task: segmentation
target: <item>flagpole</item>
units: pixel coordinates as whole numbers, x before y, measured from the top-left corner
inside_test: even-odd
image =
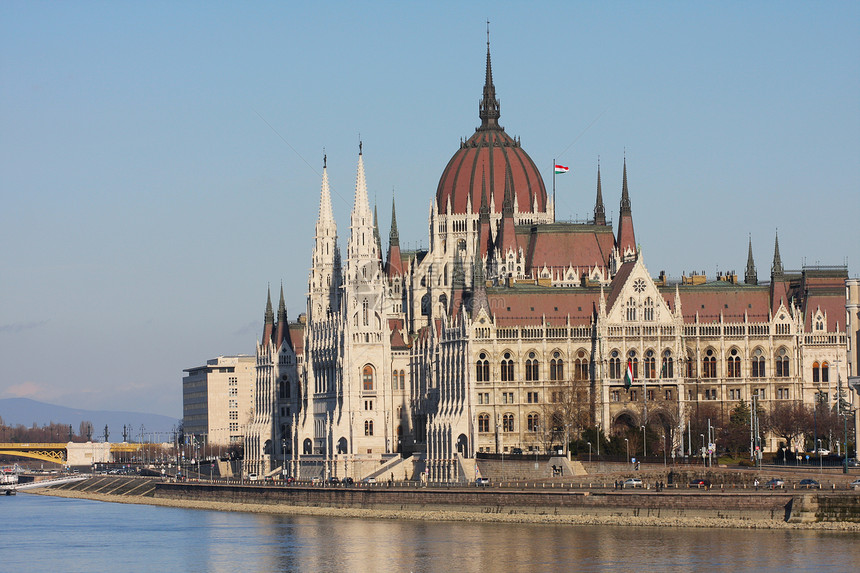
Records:
[[[552,164],[553,182],[553,207],[554,221],[557,221],[557,215],[556,194],[556,171],[555,167],[556,163],[555,157]]]

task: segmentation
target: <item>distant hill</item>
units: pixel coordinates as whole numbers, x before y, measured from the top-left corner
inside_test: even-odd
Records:
[[[147,440],[151,439],[152,432],[162,434],[155,439],[168,441],[172,439],[169,434],[179,425],[179,420],[164,415],[117,411],[89,410],[77,409],[44,403],[25,398],[11,398],[9,399],[0,399],[0,417],[7,426],[23,425],[27,427],[47,425],[53,422],[71,426],[77,435],[81,421],[89,421],[93,425],[93,438],[103,442],[104,426],[108,426],[110,442],[122,442],[123,425],[129,426],[133,429],[128,441],[135,441],[139,439],[141,425],[143,425]]]

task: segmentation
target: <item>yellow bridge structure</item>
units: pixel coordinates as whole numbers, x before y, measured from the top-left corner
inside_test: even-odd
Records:
[[[69,443],[0,443],[0,455],[29,458],[64,465],[69,461],[69,449],[84,450],[92,443]],[[126,443],[110,443],[110,456],[115,459],[117,453],[135,453],[152,444]],[[102,448],[105,444],[97,444]]]

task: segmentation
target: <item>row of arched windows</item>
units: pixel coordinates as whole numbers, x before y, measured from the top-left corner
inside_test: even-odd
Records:
[[[501,418],[501,430],[504,432],[515,432],[515,416],[511,413],[506,413]],[[526,431],[531,432],[537,432],[540,428],[540,415],[537,413],[529,413],[526,420]],[[478,433],[488,433],[491,431],[490,422],[490,415],[486,413],[478,414]]]
[[[829,382],[829,363],[825,361],[825,362],[820,363],[816,360],[813,364],[812,371],[813,382]]]
[[[392,388],[395,390],[405,390],[405,370],[400,370],[394,369],[392,372]]]
[[[531,351],[528,355],[524,365],[525,370],[524,377],[525,381],[541,381],[541,362],[535,351]],[[579,349],[573,364],[573,372],[574,380],[589,380],[589,361],[585,350]],[[559,351],[555,351],[549,363],[549,381],[560,381],[565,380],[565,370],[564,359]],[[504,382],[515,382],[515,365],[514,360],[510,352],[505,352],[500,363],[500,379]],[[487,354],[482,352],[476,362],[476,382],[490,382],[490,363]]]
[[[654,301],[651,297],[647,297],[642,306],[642,319],[645,321],[654,321],[655,313],[655,305]],[[627,321],[637,321],[637,310],[638,306],[635,298],[631,297],[627,300],[626,309],[626,317]]]
[[[501,430],[504,432],[516,432],[515,417],[512,413],[502,414],[501,423],[502,421]],[[540,427],[540,414],[532,412],[526,419],[526,431],[533,432],[537,432]],[[490,414],[478,414],[478,432],[485,434],[490,432]]]
[[[648,349],[642,359],[644,378],[653,379],[658,378],[674,378],[674,360],[671,351],[665,350],[661,357],[658,370],[657,354],[652,350]],[[614,350],[610,352],[609,367],[609,377],[612,379],[622,379],[628,363],[631,367],[634,379],[640,377],[639,365],[640,361],[637,351],[633,350],[628,351],[625,362],[622,363],[622,359],[620,351]]]
[[[756,348],[750,357],[749,366],[750,378],[765,378],[767,374],[766,360],[764,352],[761,348]],[[731,378],[740,378],[744,376],[740,351],[736,348],[732,348],[726,356],[726,377]],[[702,361],[702,378],[717,378],[717,353],[709,347],[705,352]],[[790,363],[788,351],[783,347],[778,350],[774,359],[775,373],[776,377],[790,377]],[[689,358],[687,364],[687,377],[695,378],[695,360]]]

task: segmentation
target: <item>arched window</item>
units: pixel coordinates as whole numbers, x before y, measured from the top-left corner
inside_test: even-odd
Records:
[[[525,377],[526,381],[535,381],[539,380],[539,363],[537,358],[535,352],[530,352],[526,361],[526,368]]]
[[[766,376],[766,371],[764,354],[761,348],[757,348],[752,354],[751,363],[751,376],[754,378],[762,378]]]
[[[399,379],[398,372],[395,368],[392,372],[392,389],[394,390],[398,390],[399,388]]]
[[[374,388],[374,368],[370,365],[365,365],[362,370],[362,374],[363,388],[366,391],[372,391]]]
[[[429,294],[424,294],[421,299],[421,314],[424,316],[430,316],[430,299]]]
[[[479,414],[478,419],[478,431],[481,433],[489,433],[489,414]]]
[[[401,369],[399,379],[400,377],[400,388],[401,390],[405,390],[405,371]]]
[[[716,357],[713,349],[707,349],[705,353],[705,357],[703,359],[703,363],[702,367],[703,375],[702,373],[703,378],[716,378]]]
[[[562,358],[560,352],[556,351],[553,353],[553,357],[550,362],[550,380],[555,381],[559,381],[564,379],[564,363]]]
[[[639,378],[638,365],[639,363],[637,355],[635,350],[630,350],[628,353],[628,364],[632,367],[633,375],[634,380]]]
[[[501,363],[501,380],[510,382],[514,380],[514,363],[510,353],[506,352]]]
[[[654,302],[652,298],[649,297],[644,301],[643,318],[646,321],[654,321]]]
[[[585,350],[580,349],[574,362],[574,380],[578,381],[587,380],[589,379],[589,362]]]
[[[539,414],[535,413],[530,413],[527,418],[527,431],[532,432],[537,432],[539,427],[540,417],[539,419]]]
[[[644,361],[644,377],[647,379],[652,379],[656,377],[656,361],[655,354],[653,350],[650,349],[645,352]]]
[[[829,363],[827,362],[823,362],[821,368],[821,379],[822,383],[828,383],[829,381]]]
[[[783,347],[777,351],[776,362],[776,377],[789,377],[790,373],[789,364],[789,359],[787,350]]]
[[[478,360],[476,364],[476,382],[490,382],[489,371],[489,362],[485,353],[481,353]]]
[[[820,363],[817,361],[815,361],[812,366],[812,381],[818,383],[816,382],[820,382]]]
[[[697,363],[694,352],[688,349],[687,351],[686,364],[686,378],[695,378],[697,375]]]
[[[362,317],[363,325],[366,326],[369,324],[369,314],[368,309],[369,307],[367,299],[364,299],[362,303]]]
[[[631,297],[627,302],[626,311],[626,316],[628,321],[636,321],[636,303],[635,299]]]
[[[672,355],[670,350],[665,350],[662,357],[661,376],[663,378],[674,378],[674,363]]]
[[[610,355],[609,366],[609,375],[610,379],[621,379],[621,367],[620,354],[617,350],[613,350]]]
[[[503,414],[503,432],[514,432],[514,417],[513,413]]]
[[[447,295],[443,293],[439,297],[439,302],[443,310],[443,312],[447,313],[448,306],[447,299]]]
[[[371,420],[366,420],[365,423],[365,436],[373,436],[373,421]]]
[[[741,360],[737,348],[732,348],[727,359],[727,376],[731,378],[737,378],[741,377]]]

